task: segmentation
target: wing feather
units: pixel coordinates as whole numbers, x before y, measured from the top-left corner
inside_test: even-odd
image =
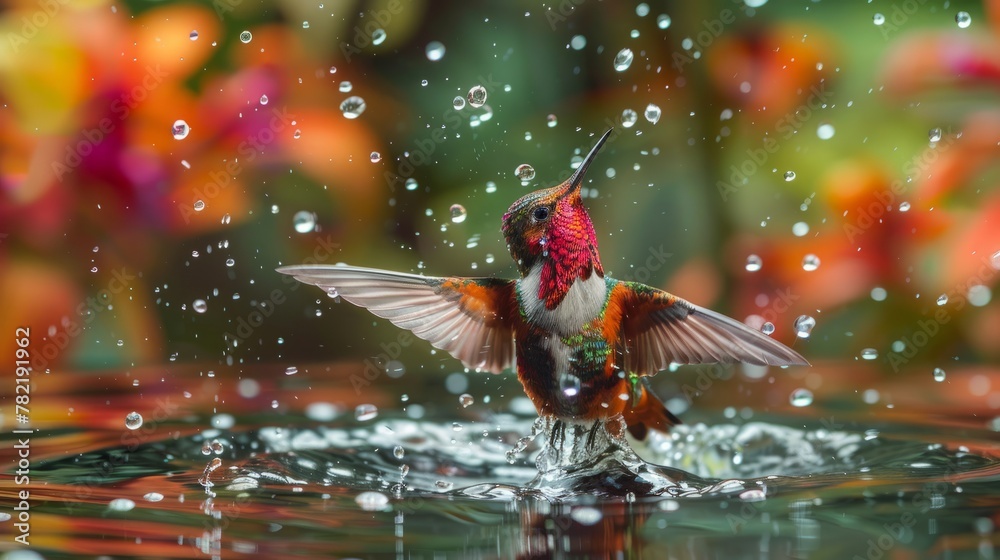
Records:
[[[353,304],[360,306],[427,341],[435,347],[449,352],[467,367],[498,373],[512,366],[515,352],[512,327],[509,320],[514,299],[513,281],[491,278],[428,277],[375,269],[335,265],[298,265],[282,267],[277,270],[307,284],[314,285]]]
[[[719,362],[723,363],[742,362],[750,364],[779,366],[790,365],[809,365],[803,357],[783,344],[740,322],[662,291],[632,282],[620,282],[614,288],[622,292],[617,300],[621,302],[622,331],[625,347],[625,362],[628,370],[641,375],[652,375],[668,367],[671,363],[688,364]]]

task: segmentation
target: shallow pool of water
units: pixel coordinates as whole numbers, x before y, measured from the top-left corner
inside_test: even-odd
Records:
[[[923,409],[918,399],[877,406],[860,405],[855,386],[845,382],[807,407],[777,406],[727,418],[720,407],[751,382],[734,379],[691,407],[693,422],[635,445],[636,457],[625,448],[581,460],[538,454],[547,437],[544,432],[515,453],[510,451],[532,431],[535,420],[512,380],[483,376],[484,390],[469,389],[474,402],[443,394],[437,381],[416,387],[416,378],[374,385],[360,398],[343,379],[351,364],[302,365],[294,376],[283,375],[287,365],[210,369],[174,364],[165,367],[95,373],[55,372],[36,376],[30,442],[30,486],[16,484],[14,469],[6,469],[0,487],[7,504],[23,489],[30,490],[30,550],[46,558],[117,556],[204,558],[271,557],[525,558],[572,557],[673,558],[994,558],[1000,538],[1000,457],[995,416],[984,402],[962,399],[963,391],[939,391]],[[15,517],[1,522],[8,536],[0,545],[10,558],[23,558]],[[821,375],[852,379],[854,366],[818,366]],[[131,430],[124,421],[133,410],[145,417],[142,426]],[[948,382],[958,385],[979,372],[950,372]],[[783,373],[776,370],[774,385],[784,386]],[[370,404],[375,409],[356,414],[358,404]],[[5,435],[5,450],[18,442]]]

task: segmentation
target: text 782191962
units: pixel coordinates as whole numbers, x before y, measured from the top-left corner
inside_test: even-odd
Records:
[[[29,546],[30,529],[30,435],[34,433],[32,429],[17,428],[12,431],[16,441],[14,447],[16,454],[15,484],[19,487],[14,512],[16,534],[15,541]],[[29,365],[30,359],[30,327],[18,327],[15,333],[15,416],[18,425],[30,425],[30,392],[31,370]]]

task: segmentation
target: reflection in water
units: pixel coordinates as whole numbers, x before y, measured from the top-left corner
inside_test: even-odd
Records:
[[[483,416],[472,415],[483,403],[411,417],[374,392],[364,396],[381,409],[377,418],[360,421],[352,414],[356,400],[312,379],[309,399],[297,410],[262,418],[258,402],[235,396],[236,386],[210,389],[228,407],[219,415],[213,398],[146,394],[145,399],[109,398],[121,413],[113,420],[52,422],[32,444],[32,545],[46,557],[122,556],[232,558],[246,553],[266,557],[512,558],[581,557],[810,557],[820,550],[830,558],[921,556],[990,558],[997,541],[1000,504],[994,484],[1000,476],[995,433],[975,424],[942,423],[943,427],[885,422],[852,424],[847,416],[798,430],[787,417],[737,424],[683,425],[631,447],[618,423],[574,425],[536,419],[507,404],[494,402]],[[209,380],[178,368],[173,372],[185,390],[200,383],[219,384],[229,371]],[[67,401],[81,407],[88,393],[70,384],[51,383],[43,387],[68,390]],[[147,417],[140,429],[128,430],[123,420],[135,409]],[[0,479],[0,492],[10,497],[14,487],[10,476]],[[321,420],[310,417],[318,402],[327,402]],[[171,414],[154,414],[158,402],[170,404]],[[263,390],[260,402],[271,402],[277,390]],[[428,402],[412,389],[408,404]],[[60,397],[40,393],[39,402],[56,403]],[[136,504],[129,508],[113,507],[121,498]]]

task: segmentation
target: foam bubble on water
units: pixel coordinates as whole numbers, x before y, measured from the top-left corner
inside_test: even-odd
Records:
[[[126,512],[134,509],[136,504],[133,500],[125,498],[112,499],[108,504],[107,509],[111,511]]]
[[[382,511],[388,509],[389,500],[388,496],[380,492],[370,491],[360,493],[356,496],[355,501],[362,510],[367,511]]]
[[[355,418],[359,421],[366,421],[374,419],[378,416],[379,412],[376,406],[372,404],[361,404],[356,407],[355,412]]]

